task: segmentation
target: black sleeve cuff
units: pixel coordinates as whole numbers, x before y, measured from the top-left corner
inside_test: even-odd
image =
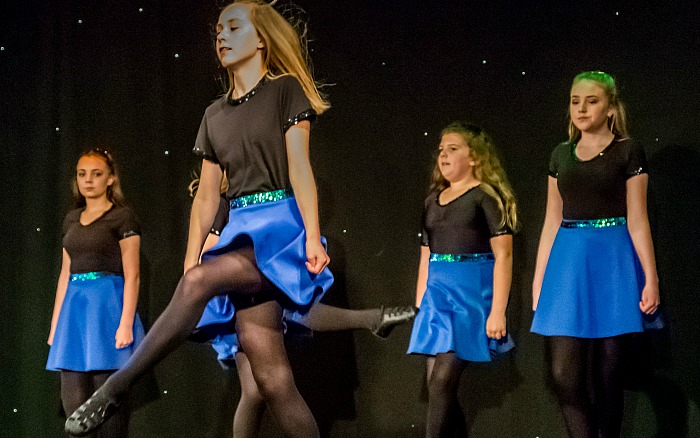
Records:
[[[312,122],[316,119],[317,115],[316,111],[312,109],[308,109],[304,111],[289,119],[285,123],[283,127],[283,132],[287,132],[288,129],[297,124],[305,120]]]

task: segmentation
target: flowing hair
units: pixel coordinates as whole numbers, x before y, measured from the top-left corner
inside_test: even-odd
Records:
[[[301,85],[306,96],[317,114],[321,114],[331,106],[320,91],[319,87],[313,78],[310,58],[307,49],[307,33],[306,24],[301,20],[295,20],[295,26],[291,25],[273,6],[277,1],[269,2],[261,0],[235,0],[234,2],[224,7],[222,11],[231,6],[240,4],[248,6],[250,19],[264,45],[263,49],[263,59],[264,65],[267,70],[266,76],[270,79],[274,79],[287,75],[295,77]],[[233,91],[233,72],[228,68],[228,83],[226,96],[230,98]],[[295,27],[299,28],[298,32]]]
[[[617,87],[614,78],[610,75],[601,71],[588,71],[577,74],[572,82],[572,86],[583,80],[588,80],[594,82],[604,90],[609,104],[613,110],[613,114],[608,120],[608,127],[617,139],[625,139],[629,138],[627,124],[627,115],[625,107],[619,96]],[[581,131],[574,125],[569,111],[568,133],[570,142],[577,142],[581,136]]]
[[[497,154],[494,144],[490,136],[479,127],[474,125],[458,121],[452,123],[443,129],[440,136],[448,134],[458,134],[464,139],[470,149],[470,158],[474,160],[474,176],[480,183],[482,190],[496,200],[502,216],[500,226],[506,226],[515,232],[518,227],[516,200],[514,194]],[[446,189],[451,184],[444,177],[439,169],[439,165],[436,161],[432,176],[431,190],[438,191]]]
[[[109,201],[116,206],[124,206],[125,202],[116,165],[111,155],[107,150],[100,148],[94,148],[84,153],[78,158],[78,162],[82,157],[96,157],[102,160],[106,163],[109,173],[113,180],[112,184],[108,186],[106,194]],[[72,182],[72,190],[74,199],[74,203],[77,208],[86,207],[86,202],[85,197],[80,193],[77,182],[77,177],[74,175]]]

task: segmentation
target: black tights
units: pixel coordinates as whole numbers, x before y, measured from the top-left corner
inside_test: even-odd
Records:
[[[623,410],[623,391],[622,360],[628,336],[622,335],[614,337],[594,339],[555,336],[549,338],[549,352],[551,356],[551,368],[552,384],[564,417],[570,438],[611,438],[620,436]]]
[[[460,377],[467,363],[456,357],[454,353],[441,353],[436,355],[434,359],[428,359],[428,389],[429,393],[426,432],[427,438],[447,437],[455,430],[465,430],[464,418],[458,402],[457,394]]]
[[[68,416],[93,394],[92,393],[106,381],[110,374],[109,372],[87,372],[61,371],[60,376],[62,405],[65,413]],[[128,432],[128,425],[130,412],[127,406],[122,405],[118,412],[110,418],[100,430],[87,436],[94,438],[122,438],[127,436]]]
[[[189,270],[181,279],[170,302],[125,366],[110,377],[102,388],[108,397],[120,400],[137,379],[183,342],[196,326],[208,301],[218,294],[227,293],[238,303],[246,298],[258,297],[271,291],[273,287],[257,267],[252,247],[244,247],[210,259],[201,265]],[[285,435],[289,437],[314,437],[319,435],[318,428],[308,407],[298,392],[294,382],[283,341],[281,322],[281,307],[275,300],[236,311],[236,328],[241,346],[248,356],[255,380],[263,397]]]

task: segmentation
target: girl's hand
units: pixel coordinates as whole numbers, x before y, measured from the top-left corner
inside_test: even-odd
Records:
[[[120,324],[115,336],[116,343],[115,345],[117,349],[121,349],[126,347],[133,343],[133,331],[131,326],[125,326]]]
[[[309,271],[313,274],[319,274],[330,263],[330,259],[320,241],[316,239],[307,240],[306,245],[306,255],[307,259],[306,266]]]
[[[639,304],[641,311],[647,314],[653,314],[657,310],[660,303],[658,284],[654,283],[647,282],[642,292],[642,298]]]
[[[505,315],[495,315],[491,313],[488,318],[486,322],[486,333],[489,338],[496,339],[500,339],[506,335],[506,319]]]
[[[55,330],[52,326],[50,333],[48,337],[47,343],[50,347],[51,346],[53,341]]]

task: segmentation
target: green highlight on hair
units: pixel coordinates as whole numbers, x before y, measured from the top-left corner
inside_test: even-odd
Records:
[[[614,78],[610,75],[602,71],[585,71],[587,72],[582,72],[576,75],[572,83],[575,84],[582,80],[590,80],[600,84],[604,84],[606,86],[602,88],[615,89],[615,82]]]

